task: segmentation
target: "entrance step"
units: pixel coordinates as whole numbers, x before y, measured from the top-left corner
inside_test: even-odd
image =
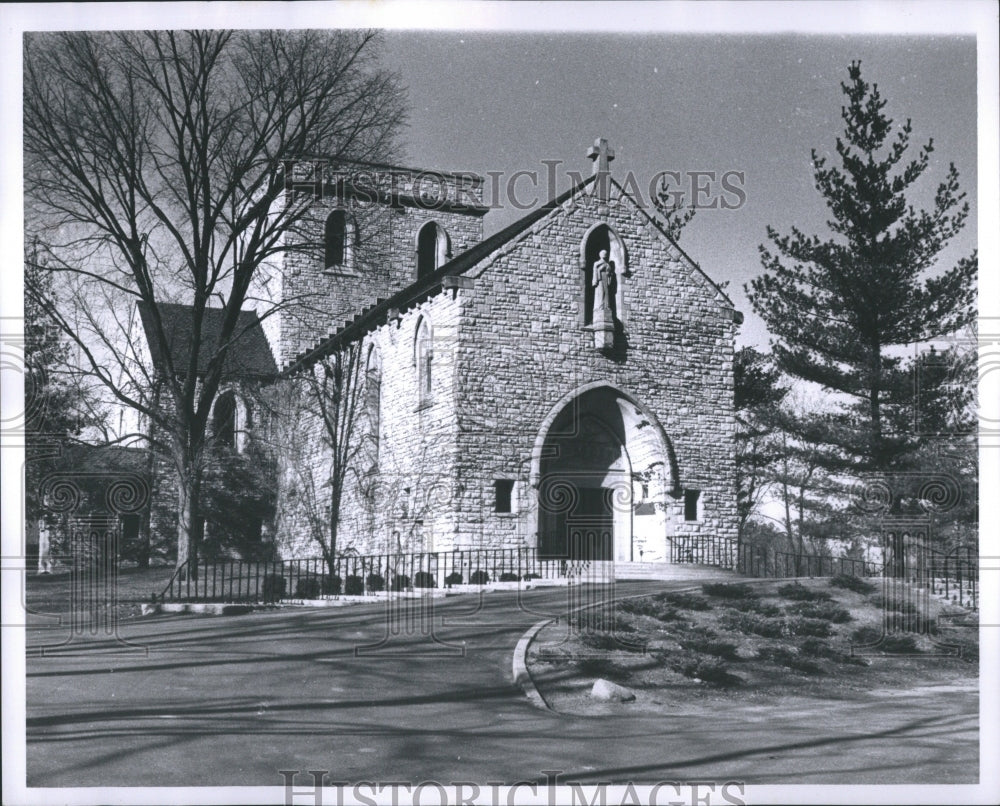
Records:
[[[614,575],[616,580],[651,580],[706,579],[733,576],[737,576],[734,572],[710,566],[691,564],[676,564],[664,562],[614,562]]]

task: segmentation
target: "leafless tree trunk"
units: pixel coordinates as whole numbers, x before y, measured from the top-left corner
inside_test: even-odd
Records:
[[[166,31],[39,34],[26,36],[24,110],[26,220],[43,247],[47,267],[61,279],[61,295],[48,311],[78,347],[88,371],[104,386],[110,398],[154,424],[162,440],[155,446],[173,456],[181,486],[177,551],[179,565],[197,558],[200,468],[211,436],[206,428],[219,387],[226,380],[228,352],[238,333],[238,316],[245,305],[256,307],[262,320],[282,307],[309,305],[309,299],[262,300],[254,297],[255,282],[291,248],[313,249],[317,235],[298,232],[311,198],[286,191],[287,167],[306,158],[343,161],[387,159],[403,118],[402,91],[396,77],[379,68],[377,36],[372,32]],[[179,301],[192,308],[188,356],[173,354],[161,305]],[[149,312],[150,352],[160,357],[154,373],[133,345],[137,302]],[[222,329],[210,344],[204,329],[206,309],[222,308]],[[161,404],[155,405],[150,391],[158,382],[163,390]]]

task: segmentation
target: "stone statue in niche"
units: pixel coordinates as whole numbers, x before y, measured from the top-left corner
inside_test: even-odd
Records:
[[[595,333],[595,345],[601,350],[613,345],[614,321],[614,315],[612,304],[616,290],[615,265],[608,260],[608,251],[601,249],[598,258],[594,263],[591,275],[594,292],[594,299],[592,317],[592,327]]]
[[[594,300],[593,319],[595,323],[600,319],[610,320],[612,316],[612,301],[616,288],[615,269],[613,263],[608,261],[608,250],[601,250],[592,270],[592,280],[594,288]]]

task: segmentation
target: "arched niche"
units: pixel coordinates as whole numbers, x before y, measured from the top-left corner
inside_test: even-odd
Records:
[[[586,232],[580,242],[579,263],[582,278],[580,292],[581,303],[580,314],[580,324],[591,325],[594,319],[594,301],[595,293],[593,268],[599,257],[601,251],[608,251],[608,260],[614,270],[614,288],[610,299],[613,318],[624,326],[627,318],[624,289],[628,274],[628,257],[623,241],[614,229],[605,223],[595,223]]]

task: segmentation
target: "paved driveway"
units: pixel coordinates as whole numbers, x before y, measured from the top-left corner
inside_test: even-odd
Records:
[[[559,770],[576,781],[744,780],[753,783],[860,783],[973,782],[978,768],[977,698],[967,692],[901,693],[875,708],[869,703],[820,703],[804,711],[778,713],[760,706],[674,717],[639,714],[597,718],[561,715],[534,708],[511,682],[511,652],[525,628],[566,605],[566,588],[525,592],[519,604],[516,592],[492,592],[482,598],[462,597],[434,600],[435,642],[418,630],[388,639],[385,605],[322,609],[286,609],[235,617],[158,616],[126,623],[119,632],[148,652],[117,657],[96,650],[74,657],[29,657],[27,685],[28,786],[131,786],[282,785],[280,770],[329,770],[334,781],[495,781],[544,780],[543,770]],[[692,583],[619,583],[619,594],[686,586]],[[56,642],[58,630],[29,628],[29,648]]]

